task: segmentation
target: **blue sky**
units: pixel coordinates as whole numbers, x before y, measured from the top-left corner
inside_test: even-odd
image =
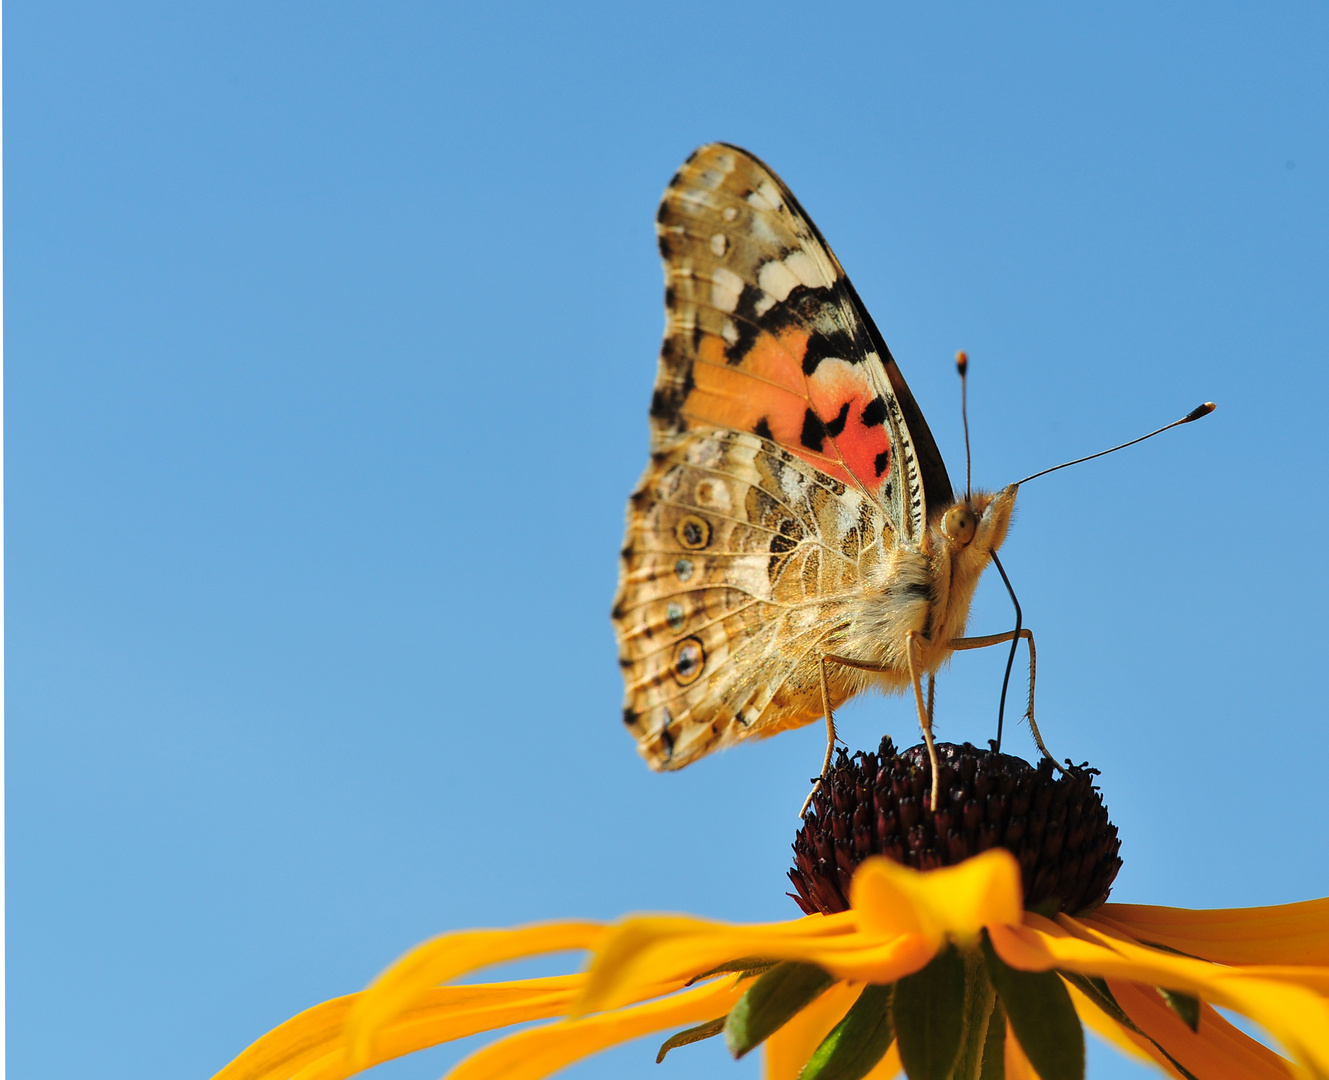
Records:
[[[93,4],[9,3],[5,23],[8,633],[8,1066],[22,1077],[206,1077],[274,1023],[319,1000],[357,989],[407,946],[445,929],[665,909],[747,920],[793,917],[784,879],[797,808],[823,747],[816,727],[724,753],[671,776],[649,774],[620,725],[620,678],[608,618],[626,497],[645,462],[648,404],[663,317],[652,218],[664,183],[695,145],[718,138],[751,148],[782,174],[835,248],[908,377],[955,476],[964,467],[953,351],[969,350],[975,483],[992,486],[1143,432],[1213,398],[1220,410],[1201,424],[1023,488],[1003,556],[1039,645],[1039,724],[1057,753],[1093,763],[1125,844],[1116,900],[1202,906],[1278,903],[1328,894],[1324,563],[1329,244],[1327,16],[1322,5],[1136,4],[1062,6],[706,4]],[[990,735],[1003,656],[967,654],[939,682],[940,734],[980,742]],[[569,1076],[756,1076],[708,1043],[652,1065],[654,1045],[636,1044],[580,1066]],[[873,697],[844,710],[850,745],[914,740],[906,702]],[[980,588],[971,629],[1005,629],[1010,608],[995,576]],[[382,1068],[384,1078],[436,1077],[460,1051],[451,1048]],[[1140,1074],[1106,1050],[1093,1052],[1093,1077]]]

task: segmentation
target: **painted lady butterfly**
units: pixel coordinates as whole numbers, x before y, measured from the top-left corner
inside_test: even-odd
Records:
[[[912,684],[926,741],[933,743],[919,678],[933,674],[954,650],[1012,640],[1012,634],[962,639],[976,583],[1006,535],[1018,485],[956,498],[934,439],[882,337],[828,245],[783,182],[758,159],[737,147],[716,143],[697,150],[670,182],[656,219],[665,272],[666,328],[651,409],[651,461],[630,501],[618,592],[612,612],[626,687],[623,719],[652,769],[678,769],[716,748],[826,718],[833,747],[833,708],[871,685],[898,692]]]

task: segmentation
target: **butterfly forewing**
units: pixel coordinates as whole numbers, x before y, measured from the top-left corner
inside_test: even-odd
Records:
[[[881,585],[891,553],[900,545],[916,546],[926,526],[927,507],[950,501],[950,485],[934,442],[895,364],[837,260],[784,184],[756,158],[734,147],[715,143],[696,152],[669,184],[657,216],[657,233],[665,265],[667,322],[652,406],[652,460],[630,503],[620,585],[613,613],[626,685],[624,719],[653,768],[677,768],[719,745],[809,722],[823,714],[818,665],[848,627],[854,597]],[[861,687],[862,677],[839,668],[831,685],[833,704]]]
[[[652,410],[656,443],[691,427],[723,427],[756,433],[789,449],[826,474],[853,484],[882,504],[899,536],[914,541],[923,533],[927,501],[946,502],[952,493],[936,446],[895,364],[833,253],[783,183],[758,159],[736,148],[717,143],[698,150],[669,184],[657,216],[657,235],[665,264],[667,322]]]

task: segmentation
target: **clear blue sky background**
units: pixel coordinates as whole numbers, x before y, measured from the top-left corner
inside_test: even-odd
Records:
[[[1278,903],[1328,894],[1325,660],[1325,345],[1329,338],[1329,17],[1321,4],[940,5],[630,4],[27,3],[5,5],[8,621],[9,1064],[15,1077],[204,1078],[272,1025],[318,1000],[357,989],[413,942],[447,929],[655,909],[745,920],[793,917],[784,877],[797,808],[823,747],[816,727],[724,753],[674,776],[649,774],[621,727],[619,673],[608,619],[625,499],[645,462],[647,409],[663,315],[652,219],[663,185],[689,151],[712,138],[747,145],[781,172],[838,251],[930,418],[954,477],[964,468],[952,353],[970,350],[975,481],[992,486],[1149,429],[1212,397],[1221,407],[1211,420],[1025,488],[1003,555],[1040,646],[1040,716],[1054,750],[1095,764],[1125,846],[1116,899],[1200,906]],[[938,690],[942,734],[980,742],[991,734],[1002,656],[959,657]],[[755,1077],[707,1043],[653,1066],[653,1041],[600,1057],[571,1076]],[[851,746],[915,737],[904,700],[871,698],[844,713]],[[996,577],[982,585],[972,628],[1002,630],[1011,611]],[[456,1047],[384,1067],[384,1078],[433,1078],[457,1058]],[[1108,1050],[1094,1051],[1094,1077],[1139,1075]]]

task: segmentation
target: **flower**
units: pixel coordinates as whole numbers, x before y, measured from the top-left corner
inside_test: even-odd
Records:
[[[789,922],[740,926],[681,916],[633,916],[613,925],[578,922],[445,934],[410,951],[362,992],[318,1004],[260,1038],[217,1074],[216,1080],[338,1080],[386,1060],[465,1036],[540,1020],[481,1049],[454,1068],[449,1080],[534,1080],[606,1047],[654,1032],[683,1028],[663,1044],[659,1055],[721,1032],[736,1055],[763,1044],[767,1078],[892,1078],[904,1068],[913,1080],[999,1076],[1068,1080],[1084,1076],[1082,1022],[1128,1053],[1180,1078],[1284,1078],[1290,1075],[1329,1080],[1329,899],[1265,908],[1200,911],[1102,902],[1118,866],[1116,835],[1086,769],[1057,778],[1004,755],[944,745],[941,789],[947,796],[934,816],[917,796],[931,784],[921,747],[898,755],[885,739],[878,754],[842,755],[796,840],[793,879],[806,916]],[[586,972],[501,983],[454,985],[449,980],[491,964],[574,948],[592,954]],[[1233,1027],[1215,1007],[1246,1015],[1268,1031],[1289,1056],[1285,1058]]]

